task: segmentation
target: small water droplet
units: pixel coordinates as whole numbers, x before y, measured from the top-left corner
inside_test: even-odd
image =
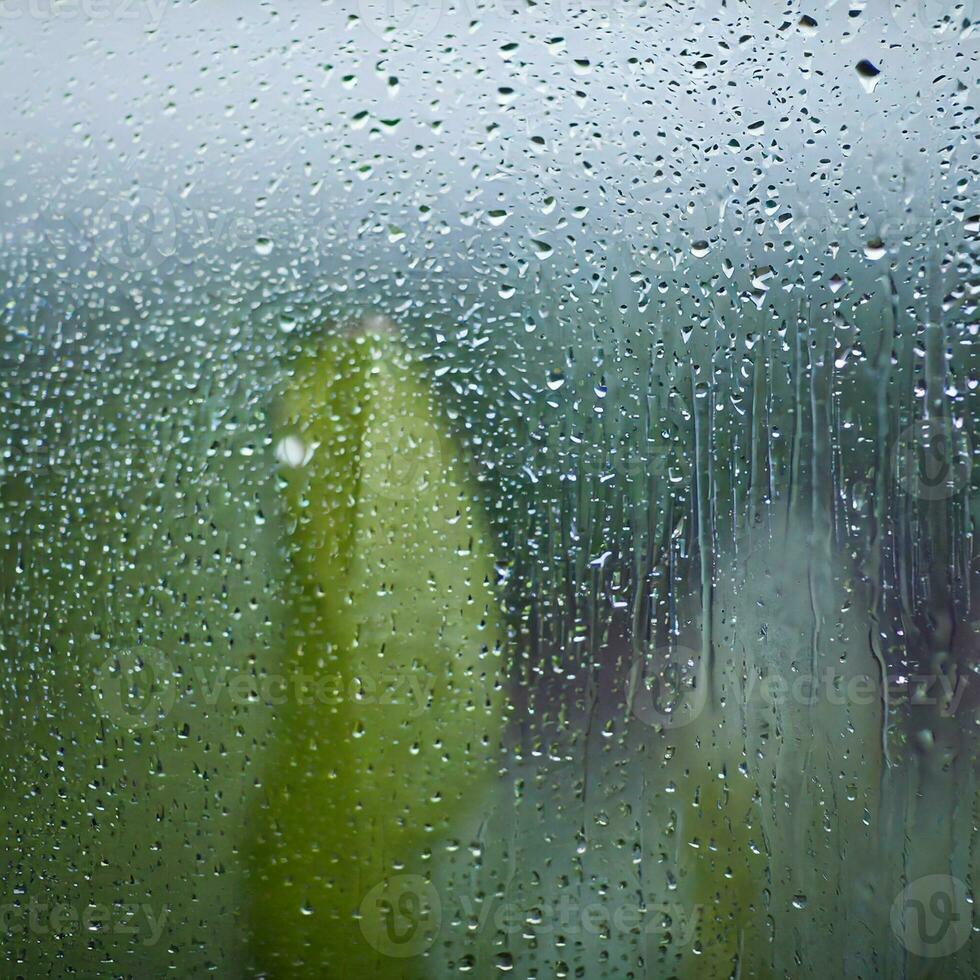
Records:
[[[862,84],[865,89],[869,94],[873,92],[880,79],[881,71],[872,62],[867,59],[862,59],[855,67]]]
[[[557,391],[565,384],[565,378],[562,372],[557,369],[555,369],[549,372],[546,383],[548,388],[552,391]]]
[[[312,448],[307,446],[300,438],[294,435],[289,435],[279,441],[275,449],[275,454],[278,461],[288,466],[296,468],[306,464],[312,456]]]
[[[884,243],[881,238],[875,237],[867,241],[864,247],[864,253],[867,258],[873,261],[881,259],[885,254],[886,249]]]

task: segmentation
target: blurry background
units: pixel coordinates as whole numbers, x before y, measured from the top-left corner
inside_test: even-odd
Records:
[[[248,813],[262,794],[263,760],[276,744],[278,712],[260,681],[284,659],[290,587],[275,412],[294,355],[318,326],[381,313],[395,321],[471,471],[469,492],[493,524],[510,656],[507,727],[495,780],[458,829],[465,846],[432,859],[442,910],[440,938],[411,960],[380,959],[379,976],[518,973],[529,976],[973,976],[980,967],[968,930],[977,865],[978,577],[974,543],[978,480],[971,443],[977,417],[976,11],[974,2],[756,3],[386,5],[372,1],[255,8],[168,2],[9,3],[0,17],[2,169],[2,617],[4,975],[249,975]],[[560,904],[639,911],[643,927],[554,922]],[[156,669],[143,714],[117,702],[116,672]],[[516,912],[519,929],[496,921],[500,905]]]

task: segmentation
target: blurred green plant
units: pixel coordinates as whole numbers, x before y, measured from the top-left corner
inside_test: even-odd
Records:
[[[254,816],[252,929],[258,968],[270,976],[412,976],[439,929],[439,910],[431,880],[432,862],[453,838],[453,819],[463,804],[491,787],[504,719],[502,632],[488,526],[470,494],[462,460],[440,423],[435,404],[418,377],[418,366],[387,324],[376,321],[326,335],[299,358],[283,399],[278,454],[283,466],[292,556],[292,615],[285,671],[342,678],[329,697],[290,700],[283,709],[270,757],[263,802]]]

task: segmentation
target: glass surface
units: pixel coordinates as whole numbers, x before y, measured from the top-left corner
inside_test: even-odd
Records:
[[[246,6],[153,0],[5,0],[0,7],[0,215],[2,270],[0,441],[2,976],[198,977],[971,978],[980,975],[976,917],[980,626],[977,297],[980,281],[976,0],[552,2],[363,0]]]

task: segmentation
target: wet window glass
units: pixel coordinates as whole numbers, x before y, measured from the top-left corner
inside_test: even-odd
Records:
[[[978,8],[976,1],[548,0],[358,0],[245,7],[174,0],[4,0],[0,6],[0,360],[0,721],[2,976],[357,978],[975,978],[978,974],[980,630],[977,301],[980,278]]]

